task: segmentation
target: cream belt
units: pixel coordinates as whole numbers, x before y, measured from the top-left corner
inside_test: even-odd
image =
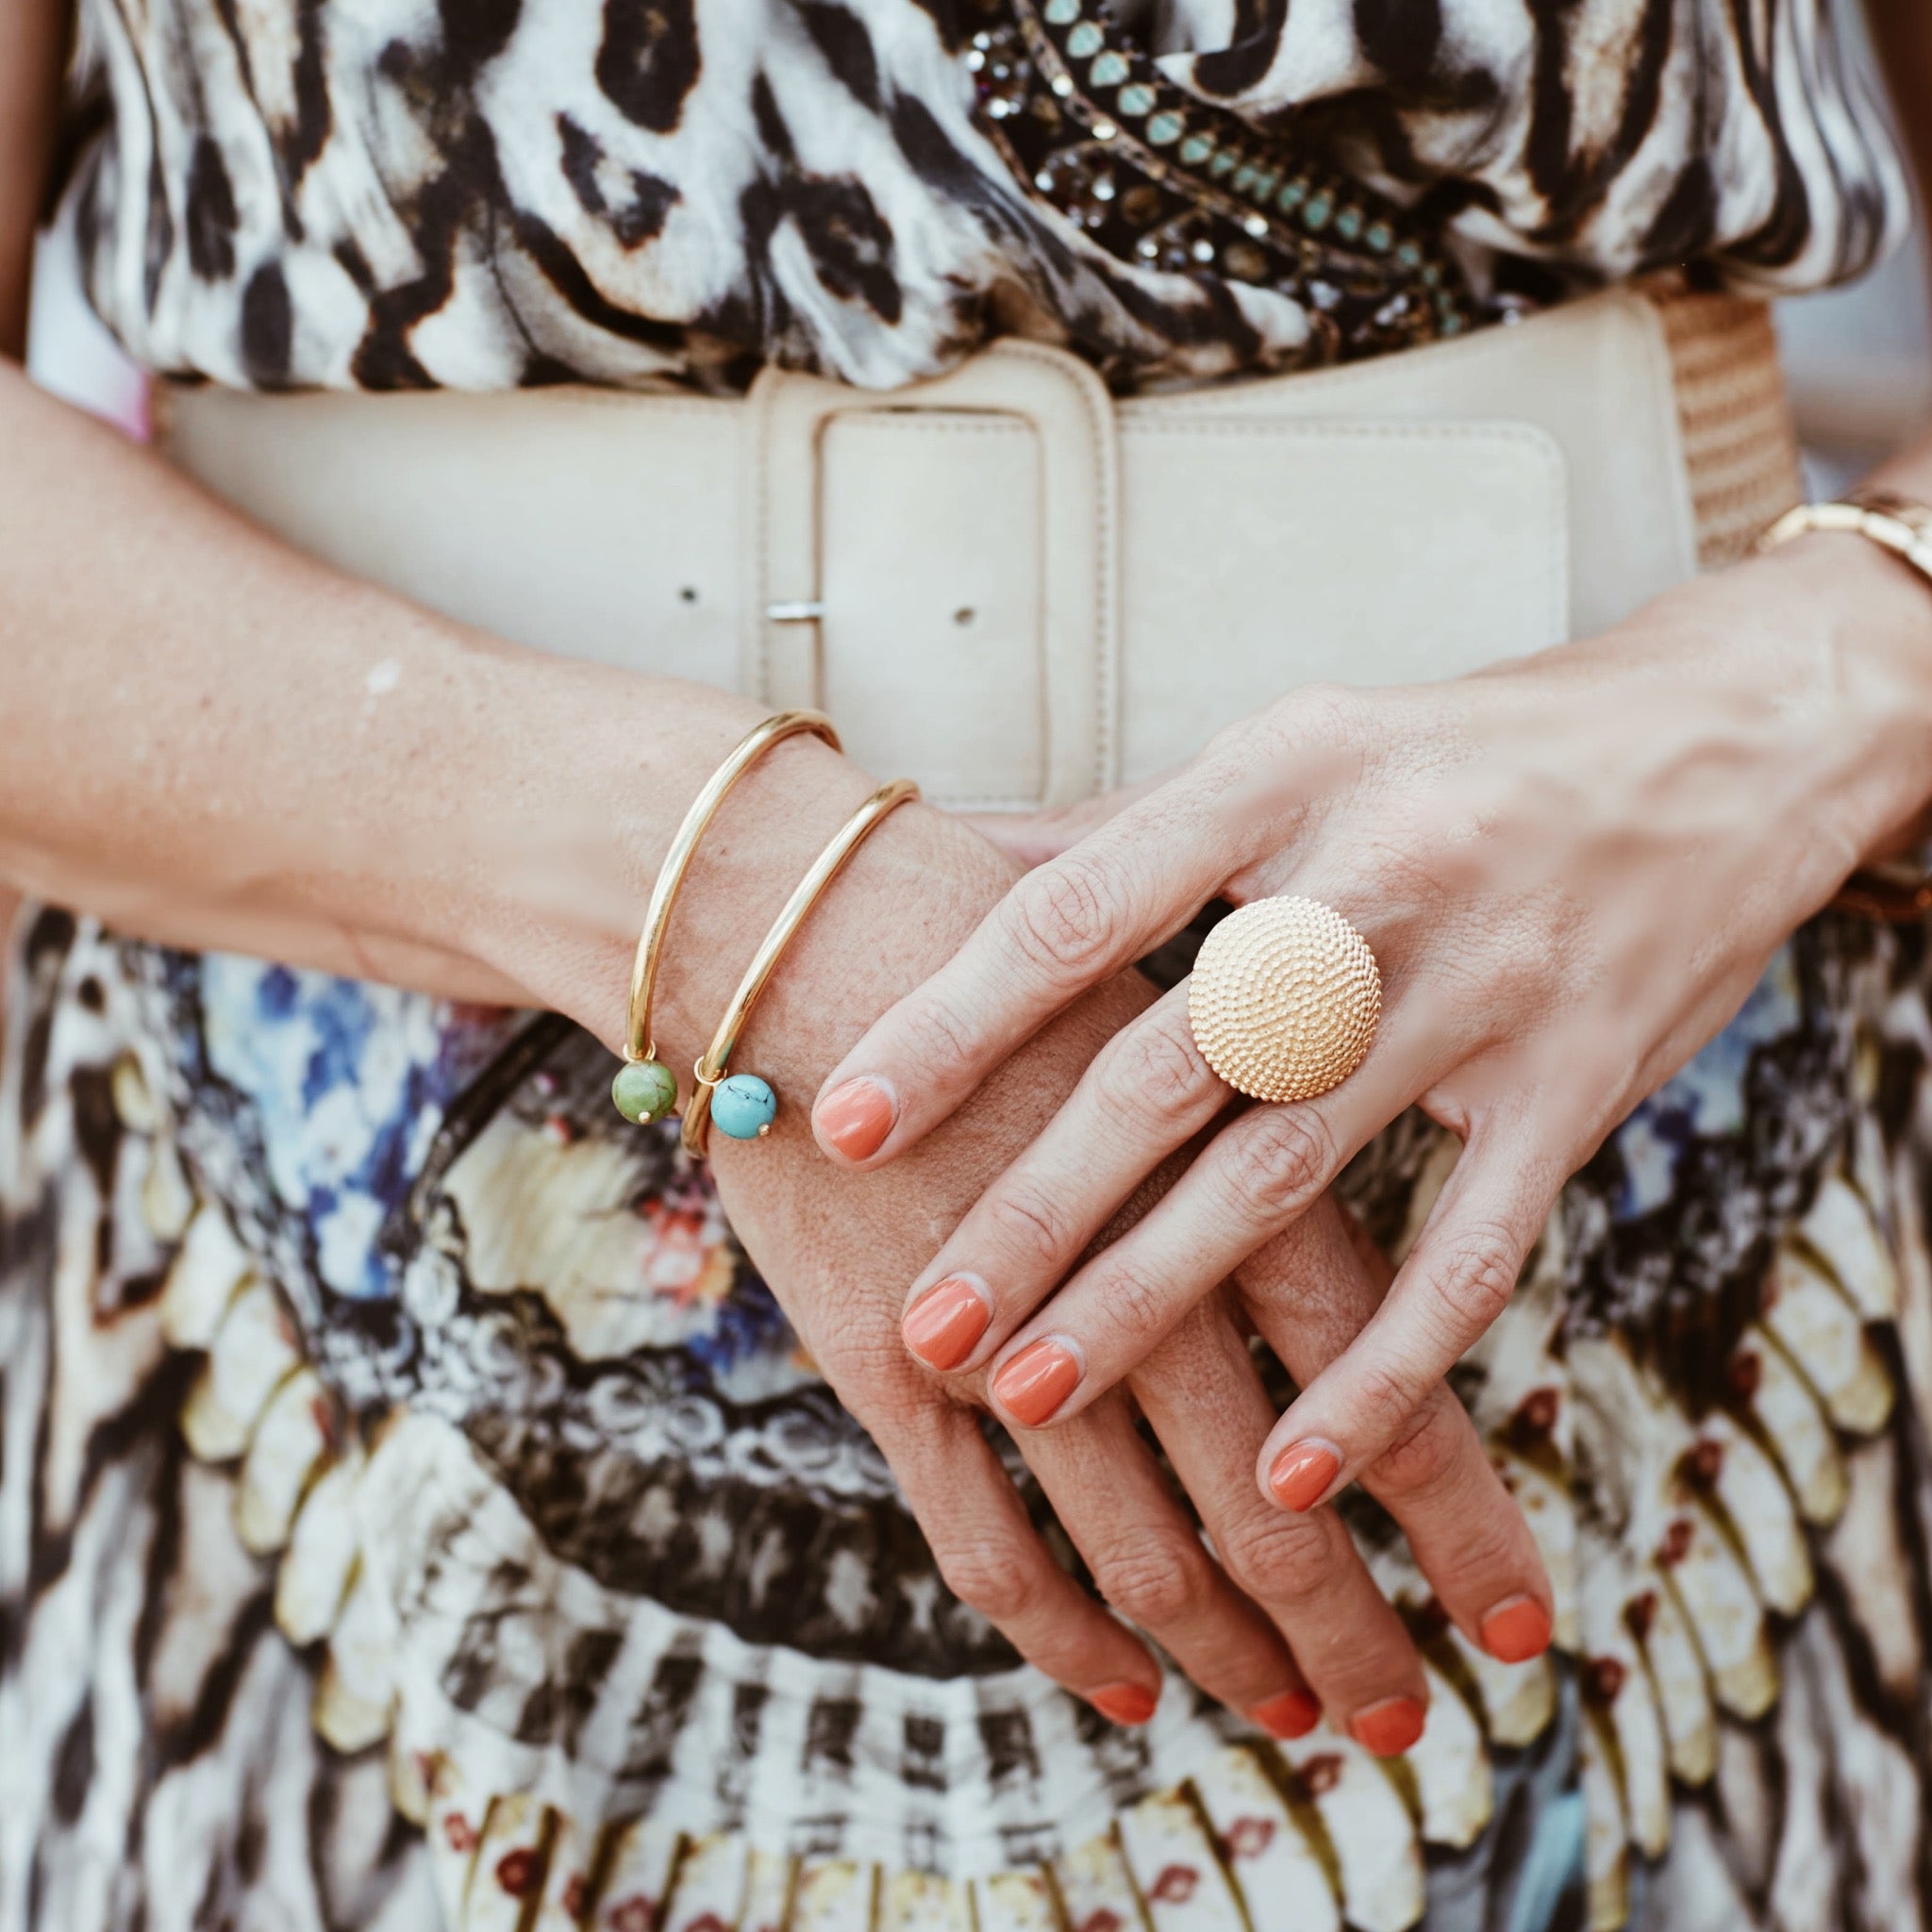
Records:
[[[1448,343],[1345,368],[1116,402],[1077,358],[1039,344],[1001,341],[931,384],[882,393],[769,370],[743,401],[572,388],[493,393],[254,395],[206,388],[172,389],[158,409],[163,448],[212,490],[308,551],[434,608],[534,647],[740,689],[770,705],[826,708],[862,765],[914,776],[941,802],[992,810],[1068,803],[1185,758],[1216,729],[1309,679],[1376,685],[1445,677],[1603,628],[1698,568],[1730,559],[1801,491],[1769,311],[1741,298],[1621,291]]]

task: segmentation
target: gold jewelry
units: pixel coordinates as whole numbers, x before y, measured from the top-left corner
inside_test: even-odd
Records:
[[[673,1072],[658,1059],[651,1026],[651,1009],[663,942],[675,898],[698,845],[728,791],[766,751],[786,739],[807,732],[819,736],[836,752],[842,747],[831,721],[818,711],[800,709],[774,714],[750,730],[725,758],[690,807],[657,874],[634,959],[629,990],[624,1061],[612,1082],[612,1100],[625,1118],[643,1125],[664,1118],[675,1109],[678,1085]]]
[[[1189,1011],[1193,1037],[1209,1065],[1237,1091],[1254,1099],[1277,1103],[1313,1099],[1340,1084],[1362,1063],[1374,1036],[1382,1008],[1379,968],[1365,940],[1339,912],[1316,900],[1291,895],[1252,902],[1216,924],[1200,949],[1191,983]]]
[[[1857,534],[1891,552],[1928,581],[1932,581],[1932,509],[1897,495],[1877,491],[1861,491],[1843,501],[1801,505],[1782,516],[1757,540],[1757,550],[1764,555],[1799,537],[1816,532]]]
[[[897,807],[919,796],[919,786],[909,779],[898,779],[879,788],[862,804],[829,842],[789,897],[743,975],[706,1053],[693,1070],[697,1087],[683,1117],[682,1141],[686,1151],[697,1158],[706,1155],[709,1126],[715,1114],[720,1130],[737,1139],[761,1138],[769,1132],[777,1100],[769,1084],[754,1074],[726,1074],[730,1056],[752,1010],[781,957],[819,898],[866,838]]]

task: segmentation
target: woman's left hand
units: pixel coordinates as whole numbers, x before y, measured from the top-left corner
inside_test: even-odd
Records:
[[[1442,685],[1377,691],[1307,687],[1220,735],[1171,781],[1092,808],[1010,827],[1005,840],[1036,864],[947,965],[879,1021],[824,1085],[814,1117],[821,1146],[849,1166],[877,1166],[910,1148],[1056,1011],[1182,928],[1205,902],[1298,893],[1330,904],[1367,937],[1384,975],[1384,1017],[1361,1068],[1319,1100],[1224,1112],[1232,1096],[1194,1046],[1182,986],[1110,1041],[1054,1122],[978,1203],[911,1289],[906,1340],[932,1366],[968,1374],[992,1361],[991,1391],[1008,1420],[1030,1427],[1074,1415],[1134,1367],[1196,1302],[1321,1198],[1355,1151],[1412,1104],[1461,1139],[1464,1154],[1385,1302],[1348,1349],[1303,1391],[1261,1449],[1260,1479],[1284,1507],[1311,1508],[1377,1458],[1424,1396],[1500,1313],[1560,1188],[1611,1129],[1735,1014],[1778,945],[1925,796],[1932,641],[1915,584],[1860,577],[1896,567],[1827,537],[1672,593],[1615,633]],[[1153,1166],[1220,1122],[1185,1177],[1130,1234],[1079,1264],[1115,1208]],[[953,1313],[937,1346],[918,1316],[926,1291],[963,1278],[984,1302],[983,1329]]]

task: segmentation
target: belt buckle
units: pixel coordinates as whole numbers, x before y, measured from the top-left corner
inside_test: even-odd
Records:
[[[1118,463],[1112,400],[1092,368],[1067,352],[1027,341],[1002,339],[944,375],[900,391],[869,391],[811,375],[767,368],[754,384],[746,415],[752,444],[744,469],[754,499],[744,523],[753,550],[742,687],[774,707],[820,706],[824,693],[825,609],[823,582],[824,437],[841,414],[872,411],[983,412],[1020,418],[1037,437],[1044,513],[1038,606],[1045,751],[1041,808],[1075,803],[1118,782]]]

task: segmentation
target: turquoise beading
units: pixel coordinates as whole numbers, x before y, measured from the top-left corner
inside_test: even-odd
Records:
[[[777,1111],[777,1099],[771,1086],[758,1075],[737,1073],[721,1081],[712,1091],[710,1121],[719,1131],[735,1140],[749,1141],[767,1134]]]

